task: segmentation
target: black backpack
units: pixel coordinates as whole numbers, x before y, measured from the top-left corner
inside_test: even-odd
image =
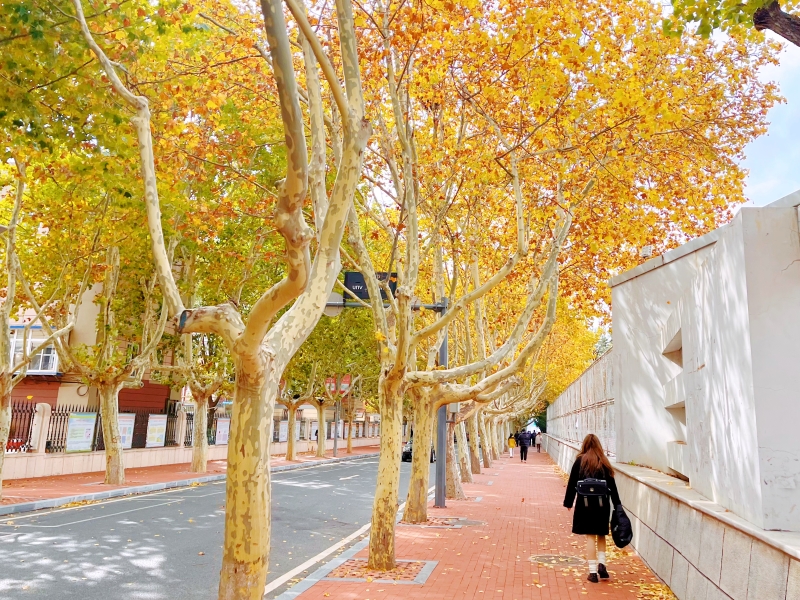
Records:
[[[578,481],[576,485],[576,490],[578,495],[583,497],[585,506],[589,507],[589,497],[596,497],[600,506],[603,507],[603,499],[609,496],[607,480],[603,479],[585,478]]]
[[[615,545],[619,548],[623,548],[631,543],[633,536],[631,523],[621,504],[615,507],[612,513],[611,520],[611,534]]]

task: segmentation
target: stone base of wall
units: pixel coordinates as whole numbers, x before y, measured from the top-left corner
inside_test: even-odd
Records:
[[[80,473],[100,472],[105,470],[105,455],[103,451],[83,453],[6,453],[3,468],[3,479],[8,480]],[[193,449],[189,447],[165,447],[159,448],[129,449],[124,451],[124,463],[126,468],[137,468],[176,464],[191,463]],[[207,456],[209,460],[224,460],[227,456],[227,445],[211,445]],[[379,443],[379,438],[353,438],[353,447],[371,446]],[[271,454],[275,456],[286,455],[287,442],[271,444]],[[311,447],[316,447],[316,443],[301,440],[296,443],[298,452],[308,452]],[[347,440],[339,440],[338,449],[340,456],[346,452]],[[326,449],[333,449],[333,440],[326,440]]]
[[[616,463],[616,480],[624,506],[632,522],[634,531],[633,547],[658,577],[666,583],[680,600],[800,600],[800,534],[762,530],[709,500],[687,486],[686,482],[651,469]],[[579,449],[575,444],[545,434],[544,446],[555,462],[567,472]]]

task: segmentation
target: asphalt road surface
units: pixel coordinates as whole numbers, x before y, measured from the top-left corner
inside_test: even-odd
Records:
[[[42,511],[0,518],[0,600],[40,599],[123,600],[214,600],[217,596],[224,518],[224,482],[112,500],[84,506]],[[373,458],[278,473],[273,476],[273,521],[270,583],[361,529],[370,519],[378,460]],[[405,498],[411,465],[404,463],[401,468],[401,503]],[[283,584],[266,596],[272,598],[287,588]],[[311,573],[318,565],[307,568]]]

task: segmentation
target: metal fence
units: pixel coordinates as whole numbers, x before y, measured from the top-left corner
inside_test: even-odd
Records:
[[[88,412],[85,407],[61,405],[63,406],[57,406],[52,409],[48,430],[45,452],[49,453],[58,453],[66,451],[66,444],[69,414],[73,412]]]
[[[69,418],[70,413],[83,412],[97,412],[92,448],[93,452],[105,450],[102,426],[102,417],[98,410],[75,406],[58,406],[52,409],[45,452],[50,453],[65,452]],[[119,413],[135,414],[132,442],[132,448],[146,448],[146,443],[149,414],[164,414],[164,410],[140,409],[125,407],[119,407]],[[167,411],[167,434],[165,438],[165,446],[177,446],[175,438],[177,433],[177,409],[172,409],[172,415]]]
[[[169,447],[178,446],[179,444],[177,439],[178,431],[177,429],[178,415],[180,408],[180,403],[176,401],[169,401],[166,408],[167,420],[165,438],[165,446]]]
[[[184,447],[190,447],[193,445],[194,415],[193,407],[192,409],[186,411],[186,429],[183,443]]]
[[[23,401],[11,401],[11,419],[9,437],[4,451],[11,453],[19,453],[26,452],[30,449],[33,425],[36,408],[35,403]]]

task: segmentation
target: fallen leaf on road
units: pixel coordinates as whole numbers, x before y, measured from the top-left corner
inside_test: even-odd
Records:
[[[205,553],[201,551],[202,552],[198,552],[198,555],[202,556],[206,554]]]

